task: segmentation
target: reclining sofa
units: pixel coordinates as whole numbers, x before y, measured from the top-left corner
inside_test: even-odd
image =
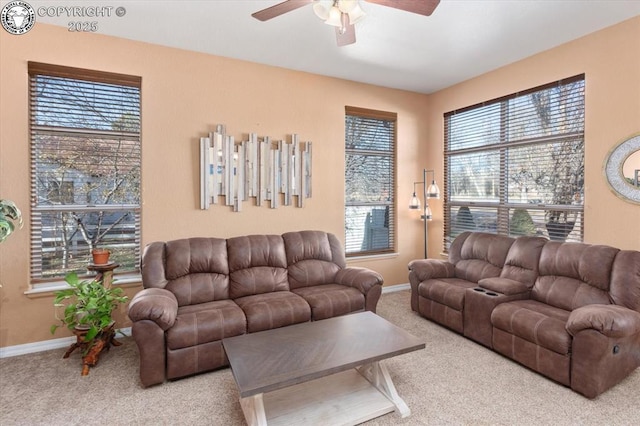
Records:
[[[286,326],[307,321],[318,320],[365,310],[375,312],[383,282],[381,275],[365,268],[346,267],[344,253],[335,235],[319,231],[303,231],[274,235],[252,235],[226,239],[214,238],[193,238],[151,243],[144,250],[141,263],[143,289],[134,296],[129,304],[128,315],[132,322],[132,334],[140,353],[140,379],[144,387],[226,366],[228,361],[222,345],[223,338]]]
[[[456,237],[449,250],[449,260],[423,259],[410,261],[411,308],[422,316],[458,332],[589,398],[594,398],[621,381],[640,366],[640,251],[620,250],[609,246],[549,241],[541,237],[525,237],[513,238],[491,234],[465,232]]]

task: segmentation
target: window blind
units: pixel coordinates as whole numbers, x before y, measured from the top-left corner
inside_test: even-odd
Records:
[[[397,114],[352,107],[346,107],[345,126],[345,249],[347,256],[359,256],[393,252],[395,248],[395,163]]]
[[[28,68],[30,83],[31,183],[32,200],[31,247],[31,276],[34,283],[60,278],[72,271],[85,275],[92,248],[98,246],[112,250],[112,260],[120,264],[118,273],[138,271],[140,248],[140,168],[141,158],[140,125],[140,93],[141,79],[137,77],[30,62]]]
[[[525,235],[541,235],[555,240],[582,241],[584,218],[584,74],[445,114],[445,248],[463,231],[482,231],[514,236]]]

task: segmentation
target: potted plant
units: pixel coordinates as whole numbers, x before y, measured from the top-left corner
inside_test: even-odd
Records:
[[[76,273],[72,272],[66,276],[65,280],[71,288],[58,291],[55,294],[54,305],[56,309],[56,317],[61,323],[50,326],[52,335],[60,326],[65,326],[77,335],[82,334],[83,342],[88,344],[89,349],[95,340],[106,330],[113,330],[112,312],[119,304],[127,302],[128,298],[123,292],[122,288],[105,288],[97,279],[80,281]],[[62,319],[57,315],[59,307],[64,309]]]
[[[96,265],[105,265],[109,263],[109,258],[111,253],[110,250],[103,248],[97,248],[97,247],[92,249],[92,253],[93,263]]]
[[[15,229],[17,224],[20,229],[23,224],[21,212],[17,207],[14,202],[4,199],[0,199],[0,243],[4,241]]]
[[[548,211],[548,220],[546,223],[546,228],[550,239],[557,241],[564,241],[574,228],[576,218],[572,221],[568,220],[568,212],[564,211]]]

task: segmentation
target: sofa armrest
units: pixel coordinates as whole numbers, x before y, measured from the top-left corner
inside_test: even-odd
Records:
[[[356,288],[366,295],[370,289],[376,285],[383,285],[383,279],[380,274],[370,269],[361,267],[347,267],[338,271],[335,278],[336,283]]]
[[[573,310],[568,319],[566,326],[567,331],[573,336],[586,329],[593,329],[608,337],[620,337],[629,336],[640,332],[640,313],[619,305],[614,305],[592,304]]]
[[[421,282],[431,278],[455,278],[455,266],[451,263],[449,261],[437,259],[418,259],[410,262],[408,266],[411,275],[419,282]]]
[[[140,291],[133,297],[129,305],[128,311],[128,315],[132,322],[147,320],[153,321],[164,331],[172,327],[177,317],[178,303],[174,294],[168,290],[157,288],[148,288]]]
[[[497,277],[488,278],[482,279],[478,282],[479,287],[484,288],[488,290],[506,295],[513,295],[517,294],[526,293],[529,289],[526,284],[518,281],[506,278]]]

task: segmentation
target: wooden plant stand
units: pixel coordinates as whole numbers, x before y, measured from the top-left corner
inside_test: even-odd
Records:
[[[119,346],[123,344],[115,339],[115,323],[114,323],[100,333],[90,342],[85,342],[85,337],[88,330],[74,330],[73,332],[76,336],[77,340],[69,348],[65,353],[63,357],[65,359],[69,357],[71,353],[78,349],[80,349],[83,355],[82,358],[82,370],[81,375],[85,376],[89,374],[89,369],[98,363],[100,354],[105,350],[109,350],[111,346]]]
[[[100,354],[105,350],[109,350],[111,346],[119,346],[123,344],[115,339],[115,321],[101,332],[90,342],[85,342],[85,337],[88,330],[74,330],[73,332],[76,337],[76,342],[72,344],[64,354],[63,359],[68,358],[72,352],[79,348],[83,354],[82,359],[82,370],[81,375],[85,376],[89,374],[89,369],[98,363]],[[97,272],[96,280],[100,281],[105,288],[111,288],[113,277],[113,270],[117,268],[119,264],[113,262],[103,265],[90,264],[87,269]]]

